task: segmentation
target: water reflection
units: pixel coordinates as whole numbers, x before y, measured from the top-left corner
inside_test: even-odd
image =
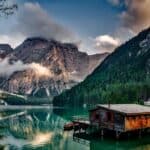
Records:
[[[41,145],[45,143],[50,143],[52,139],[53,135],[54,134],[49,132],[47,133],[39,133],[35,134],[35,136],[30,143],[31,145],[36,147],[37,145]]]
[[[0,144],[3,148],[4,150],[7,146],[7,149],[19,149],[17,150],[24,149],[47,149],[54,150],[73,149],[73,147],[75,147],[79,150],[79,146],[74,143],[72,139],[72,135],[68,132],[63,132],[63,127],[67,120],[66,120],[59,116],[55,114],[54,114],[52,109],[36,109],[34,110],[22,110],[15,112],[11,110],[10,109],[9,114],[7,114],[8,110],[5,112],[6,111],[1,112],[6,115],[4,115],[3,119],[5,119],[0,121],[0,137],[1,135]],[[83,149],[87,149],[84,146],[83,147]]]
[[[97,141],[95,140],[90,142],[90,149],[93,150],[103,149],[105,148],[107,150],[150,150],[150,142],[148,137],[145,139],[137,140],[137,137],[134,141],[134,139],[132,139],[125,141],[121,141],[109,140]]]
[[[63,127],[67,120],[76,114],[71,112],[71,110],[64,113],[61,109],[53,111],[53,109],[45,108],[43,109],[31,109],[3,110],[0,114],[1,117],[0,122],[0,150],[29,150],[33,149],[42,150],[97,150],[101,149],[108,150],[133,150],[131,149],[138,150],[146,150],[150,149],[149,137],[144,138],[139,141],[134,139],[127,141],[120,141],[118,142],[114,140],[110,139],[105,139],[103,140],[90,138],[85,140],[76,138],[77,139],[73,139],[71,132],[64,132]],[[59,115],[55,113],[53,112],[59,112]]]

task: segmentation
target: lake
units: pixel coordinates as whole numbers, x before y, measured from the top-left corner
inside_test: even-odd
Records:
[[[85,140],[72,137],[72,132],[64,132],[63,127],[66,122],[69,122],[72,117],[81,114],[87,115],[87,110],[81,110],[74,108],[71,109],[53,108],[49,106],[37,107],[23,107],[25,106],[14,107],[10,106],[6,108],[4,107],[0,107],[0,150],[33,150],[31,149],[38,150],[101,150],[150,150],[150,137],[147,136],[139,140],[139,139],[130,138],[125,140],[117,141],[112,138],[103,138],[105,139],[97,138],[90,138]]]

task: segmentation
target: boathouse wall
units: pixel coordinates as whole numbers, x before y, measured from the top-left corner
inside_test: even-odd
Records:
[[[97,108],[97,109],[90,111],[90,117],[89,115],[91,125],[97,126],[97,127],[106,129],[118,131],[123,132],[125,129],[125,116],[122,115],[122,114],[101,108]]]
[[[126,116],[125,119],[125,131],[128,131],[141,129],[150,128],[150,115],[136,115],[132,116]]]
[[[91,110],[89,114],[90,114],[89,119],[90,117],[90,124],[98,127],[101,128],[117,131],[124,132],[138,130],[149,128],[150,128],[150,114],[145,114],[147,115],[141,114],[131,114],[131,115],[114,111],[107,109],[105,109],[100,107],[93,110]]]

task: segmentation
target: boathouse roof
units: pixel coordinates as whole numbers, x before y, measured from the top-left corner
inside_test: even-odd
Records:
[[[137,115],[142,114],[147,115],[145,114],[150,114],[150,108],[149,106],[145,106],[137,104],[106,104],[104,105],[98,104],[96,108],[94,109],[93,110],[101,108],[108,110],[109,110],[121,113],[127,115]]]

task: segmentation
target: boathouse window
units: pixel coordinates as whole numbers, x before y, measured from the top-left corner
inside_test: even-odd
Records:
[[[123,124],[124,120],[124,117],[121,115],[116,113],[114,116],[115,123],[118,124]]]
[[[101,122],[106,121],[107,121],[107,112],[103,110],[101,110],[100,113],[100,120]]]

